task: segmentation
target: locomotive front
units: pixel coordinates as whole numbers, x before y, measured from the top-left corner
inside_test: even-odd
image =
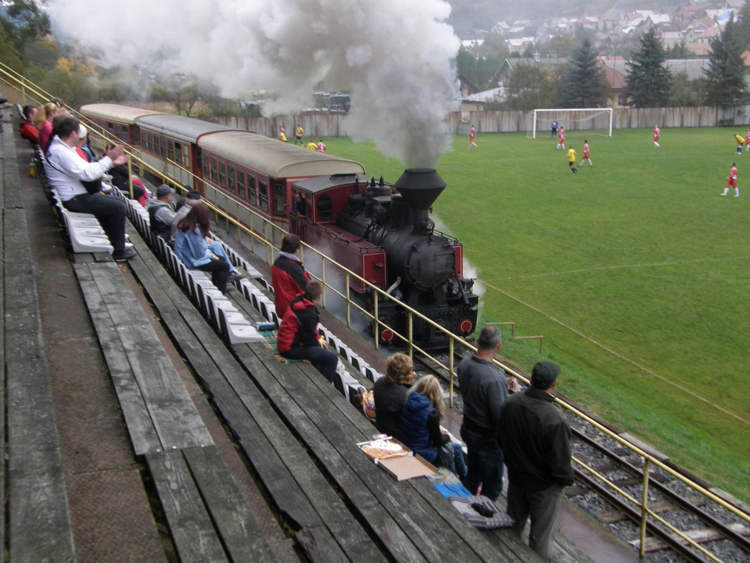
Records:
[[[406,169],[394,186],[399,191],[395,195],[389,186],[372,181],[363,192],[349,197],[348,206],[337,216],[337,224],[346,230],[384,249],[387,256],[387,282],[388,292],[435,322],[460,335],[466,336],[472,332],[476,324],[478,308],[478,296],[472,292],[473,280],[463,278],[462,247],[458,241],[435,230],[434,222],[429,218],[429,208],[447,185],[434,169]],[[448,337],[425,322],[415,318],[413,322],[413,337],[417,343],[430,349],[437,349],[447,347]],[[382,302],[379,308],[379,318],[402,334],[408,334],[408,314],[401,308],[390,302]],[[388,329],[381,333],[381,341],[388,342],[395,336]]]

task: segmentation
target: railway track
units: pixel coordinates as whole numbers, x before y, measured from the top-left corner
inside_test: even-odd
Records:
[[[649,470],[647,490],[649,508],[670,525],[679,530],[701,546],[708,554],[704,553],[687,543],[656,518],[648,516],[644,545],[647,560],[656,562],[695,561],[712,561],[745,562],[750,561],[750,526],[739,517],[712,500],[697,493],[663,470],[652,466]],[[572,455],[582,463],[574,463],[577,484],[566,489],[566,496],[576,505],[590,514],[619,538],[631,545],[637,554],[640,546],[640,525],[642,516],[640,508],[627,500],[625,494],[640,502],[643,494],[644,470],[643,458],[632,452],[588,422],[569,411],[566,416],[573,434]],[[447,372],[428,359],[415,356],[416,373],[435,373],[447,384],[448,378]],[[602,479],[583,468],[583,463],[616,485],[622,493],[604,484]],[[455,394],[454,407],[461,412],[460,394]],[[448,354],[434,356],[445,365],[448,361]],[[680,473],[685,473],[664,458],[664,462]],[[457,353],[454,364],[460,360]]]

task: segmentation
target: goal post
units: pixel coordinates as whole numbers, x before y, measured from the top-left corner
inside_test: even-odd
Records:
[[[613,108],[571,108],[533,109],[532,132],[532,139],[536,139],[538,126],[542,119],[539,115],[548,114],[556,114],[552,117],[545,115],[548,120],[555,116],[559,120],[566,115],[570,116],[568,123],[573,123],[575,127],[565,127],[570,130],[583,129],[602,129],[606,128],[608,131],[608,136],[612,136],[613,128],[613,119],[614,115]],[[600,122],[604,125],[597,126]]]

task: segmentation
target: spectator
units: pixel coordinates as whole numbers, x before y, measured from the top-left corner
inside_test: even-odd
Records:
[[[531,385],[522,393],[516,394],[505,403],[501,412],[499,437],[507,462],[509,477],[507,512],[515,520],[514,531],[520,536],[527,518],[531,518],[529,541],[530,547],[546,560],[550,560],[550,549],[559,516],[562,489],[575,481],[571,464],[570,429],[562,417],[551,393],[556,386],[560,369],[555,363],[543,361],[536,364],[532,370]]]
[[[96,216],[107,234],[114,249],[113,258],[117,261],[125,261],[135,256],[135,252],[125,248],[125,236],[126,204],[122,201],[99,194],[89,194],[81,182],[99,179],[111,166],[127,162],[127,157],[124,153],[122,147],[113,147],[97,162],[87,163],[76,154],[75,148],[78,142],[79,132],[79,122],[73,117],[64,117],[58,124],[51,141],[47,154],[45,169],[50,185],[56,189],[65,207],[72,212],[90,213]]]
[[[434,375],[425,375],[417,380],[409,390],[402,412],[400,422],[400,432],[403,443],[428,461],[436,465],[446,467],[456,473],[464,481],[466,474],[466,467],[464,461],[463,453],[459,444],[451,442],[449,436],[441,431],[440,424],[441,417],[445,409],[442,390],[438,381]]]
[[[46,153],[50,143],[53,130],[53,124],[52,122],[59,108],[53,102],[49,102],[39,107],[35,116],[35,124],[39,132],[39,143],[42,151]]]
[[[227,293],[227,284],[230,274],[230,267],[227,261],[216,255],[209,247],[201,226],[207,223],[208,209],[200,202],[191,208],[187,215],[178,223],[175,238],[175,252],[180,260],[190,269],[197,269],[211,273],[214,285],[223,293]]]
[[[173,207],[173,200],[174,190],[169,186],[165,184],[161,184],[156,191],[156,198],[148,200],[147,207],[150,219],[150,230],[156,236],[160,236],[171,245],[173,245],[177,225],[190,211],[192,207],[190,204],[183,205],[176,213]],[[188,199],[189,202],[199,202],[199,199]]]
[[[407,399],[409,388],[414,379],[415,375],[411,358],[407,354],[397,353],[388,358],[386,374],[375,382],[373,389],[375,402],[376,426],[380,432],[401,439],[400,425],[402,412]]]
[[[310,278],[297,254],[301,244],[298,235],[288,234],[283,238],[279,255],[272,267],[272,283],[274,290],[274,303],[277,315],[279,319],[283,318],[290,302],[298,296],[302,294],[307,283]]]
[[[279,353],[285,358],[301,360],[305,359],[310,361],[326,378],[331,383],[335,381],[338,358],[336,354],[327,350],[326,344],[321,339],[317,329],[319,321],[319,314],[316,305],[321,296],[323,289],[322,284],[316,280],[307,281],[304,294],[297,297],[289,304],[283,317],[278,331],[277,346]]]
[[[39,141],[39,132],[34,124],[35,116],[37,112],[37,108],[29,105],[25,105],[22,110],[23,116],[24,118],[19,125],[19,133],[21,137],[29,141],[32,146],[36,146]]]
[[[241,277],[238,273],[229,259],[221,243],[212,239],[210,235],[210,218],[208,208],[202,203],[200,199],[195,200],[196,196],[200,198],[199,192],[193,191],[188,193],[188,201],[191,208],[187,215],[189,216],[190,212],[194,210],[196,211],[197,224],[209,251],[215,256],[219,258],[225,262],[229,269],[229,281],[235,281]]]
[[[79,139],[76,145],[75,149],[78,154],[82,158],[87,162],[92,162],[96,160],[88,145],[88,130],[83,124],[79,124]]]
[[[477,494],[481,485],[481,493],[494,501],[502,490],[503,464],[503,454],[498,442],[497,436],[501,406],[507,398],[508,390],[505,373],[493,364],[492,360],[502,344],[501,334],[497,327],[488,325],[482,329],[477,340],[478,352],[463,359],[457,368],[460,390],[464,403],[464,413],[461,435],[468,448],[468,472],[466,482],[467,489],[473,494]]]

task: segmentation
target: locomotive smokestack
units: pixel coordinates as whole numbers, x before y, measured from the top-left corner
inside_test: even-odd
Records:
[[[394,186],[415,212],[414,231],[420,233],[431,232],[434,225],[428,218],[428,210],[446,187],[446,183],[433,168],[412,168],[405,170]]]

